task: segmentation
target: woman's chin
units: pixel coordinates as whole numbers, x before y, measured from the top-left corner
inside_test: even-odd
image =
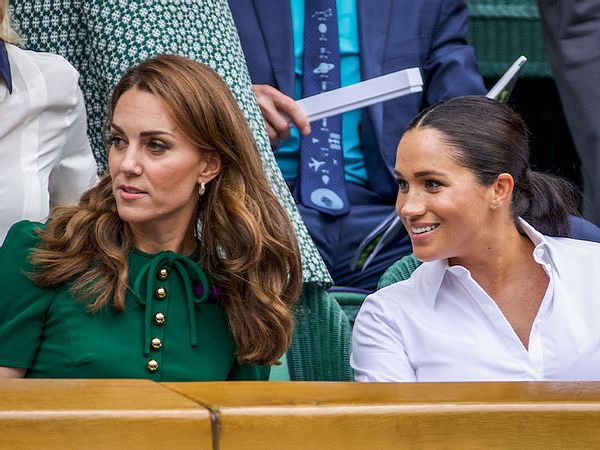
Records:
[[[444,258],[442,257],[439,252],[433,251],[433,249],[424,248],[420,248],[417,246],[413,246],[413,252],[414,256],[421,262],[430,262]]]

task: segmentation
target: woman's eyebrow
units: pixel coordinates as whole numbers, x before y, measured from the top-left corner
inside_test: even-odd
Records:
[[[424,171],[419,171],[414,174],[415,177],[420,178],[420,177],[435,176],[446,177],[450,175],[446,172],[433,170],[422,170]],[[394,169],[394,174],[399,177],[403,177],[403,175],[396,169]]]
[[[170,132],[166,131],[158,130],[148,130],[150,131],[145,131],[140,133],[141,138],[142,137],[145,137],[159,135],[167,135],[174,136],[174,134]]]

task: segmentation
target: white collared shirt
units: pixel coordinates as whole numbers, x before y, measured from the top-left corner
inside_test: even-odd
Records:
[[[425,263],[416,269],[410,279],[396,283],[374,293],[365,300],[354,325],[351,363],[357,381],[525,381],[548,380],[600,380],[600,244],[564,238],[553,238],[542,235],[525,222],[521,221],[525,231],[535,245],[534,258],[548,274],[550,281],[531,330],[528,350],[522,343],[496,304],[474,280],[467,269],[461,266],[448,266],[447,259]]]
[[[78,85],[78,73],[65,59],[57,55],[24,50],[10,44],[6,44],[10,64],[13,89],[11,95],[4,83],[0,80],[0,199],[0,244],[4,241],[5,235],[12,224],[22,219],[42,221],[48,216],[49,208],[56,205],[76,203],[83,192],[95,184],[97,167],[87,138],[86,115],[83,97]]]

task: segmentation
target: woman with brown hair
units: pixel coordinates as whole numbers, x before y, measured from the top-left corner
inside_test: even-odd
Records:
[[[55,209],[46,225],[22,221],[12,228],[0,253],[0,263],[5,271],[5,287],[0,300],[6,313],[0,321],[0,335],[5,343],[0,352],[0,375],[38,377],[148,378],[159,381],[176,380],[266,379],[270,370],[262,365],[274,364],[289,345],[293,324],[290,308],[299,295],[301,274],[298,246],[287,215],[269,188],[252,135],[240,109],[224,82],[207,66],[179,56],[160,55],[130,69],[116,85],[110,101],[105,136],[109,150],[109,174],[83,196],[78,206]]]

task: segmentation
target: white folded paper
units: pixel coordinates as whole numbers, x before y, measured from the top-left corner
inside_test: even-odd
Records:
[[[415,67],[402,70],[367,80],[348,86],[301,99],[297,102],[306,114],[310,122],[356,109],[368,106],[372,104],[392,99],[401,96],[422,91],[423,82],[419,68]]]

